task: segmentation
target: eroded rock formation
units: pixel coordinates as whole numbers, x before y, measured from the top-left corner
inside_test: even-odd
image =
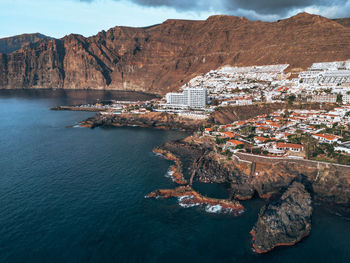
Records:
[[[257,222],[251,231],[251,234],[253,238],[253,247],[257,253],[265,253],[279,246],[286,246],[295,244],[310,234],[311,228],[311,218],[312,212],[311,197],[305,188],[304,185],[298,182],[294,182],[281,197],[281,198],[263,207],[260,211]]]

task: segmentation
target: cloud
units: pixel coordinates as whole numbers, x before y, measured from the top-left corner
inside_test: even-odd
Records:
[[[287,17],[301,11],[311,11],[312,13],[324,15],[331,17],[350,17],[350,0],[126,0],[128,1],[144,7],[166,7],[174,9],[181,12],[191,11],[200,12],[207,11],[240,16],[245,16],[251,19],[272,20]],[[78,0],[82,2],[92,2],[96,0]],[[113,0],[117,2],[121,0]]]
[[[237,8],[247,10],[252,10],[259,14],[279,15],[283,16],[283,15],[287,14],[293,10],[302,8],[306,8],[311,6],[328,7],[339,5],[344,5],[348,0],[225,0],[226,4],[227,4],[228,10],[237,9]]]

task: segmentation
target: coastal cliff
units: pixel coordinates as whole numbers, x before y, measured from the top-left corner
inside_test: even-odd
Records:
[[[175,90],[194,77],[225,65],[242,66],[277,64],[287,63],[291,65],[288,70],[295,68],[307,68],[314,62],[337,61],[350,59],[350,28],[345,25],[343,20],[335,21],[320,16],[301,13],[293,17],[275,22],[250,21],[246,19],[232,16],[213,16],[204,21],[168,20],[161,24],[144,28],[116,27],[87,38],[80,35],[72,34],[60,39],[43,39],[31,45],[24,46],[10,54],[0,53],[0,89],[28,88],[101,89],[135,90],[161,94]]]
[[[348,214],[350,210],[350,167],[328,163],[323,163],[300,159],[270,158],[241,153],[236,153],[231,159],[216,152],[215,148],[209,141],[203,142],[195,136],[186,139],[186,141],[169,142],[162,146],[161,148],[170,152],[179,157],[181,161],[191,155],[191,148],[195,157],[191,159],[191,164],[187,165],[186,171],[190,171],[191,181],[198,181],[206,183],[225,183],[229,184],[232,198],[240,200],[247,200],[257,196],[264,199],[272,197],[277,197],[285,191],[293,181],[298,180],[304,184],[312,195],[314,201],[323,203],[337,209],[337,212],[344,212],[344,214]],[[186,155],[180,153],[185,147],[187,150]]]

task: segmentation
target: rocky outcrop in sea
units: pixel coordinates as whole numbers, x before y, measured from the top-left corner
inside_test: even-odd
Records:
[[[305,237],[309,235],[311,230],[311,220],[312,210],[310,193],[305,189],[304,185],[298,182],[293,182],[291,185],[281,197],[281,198],[263,207],[260,211],[257,222],[251,231],[253,239],[253,244],[254,250],[258,253],[265,253],[279,246],[286,246],[293,245],[300,241]]]

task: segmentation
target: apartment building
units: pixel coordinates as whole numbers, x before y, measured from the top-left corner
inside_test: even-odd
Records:
[[[167,93],[166,96],[167,104],[173,106],[185,107],[194,108],[204,108],[207,104],[207,90],[204,88],[185,88],[182,93]]]

